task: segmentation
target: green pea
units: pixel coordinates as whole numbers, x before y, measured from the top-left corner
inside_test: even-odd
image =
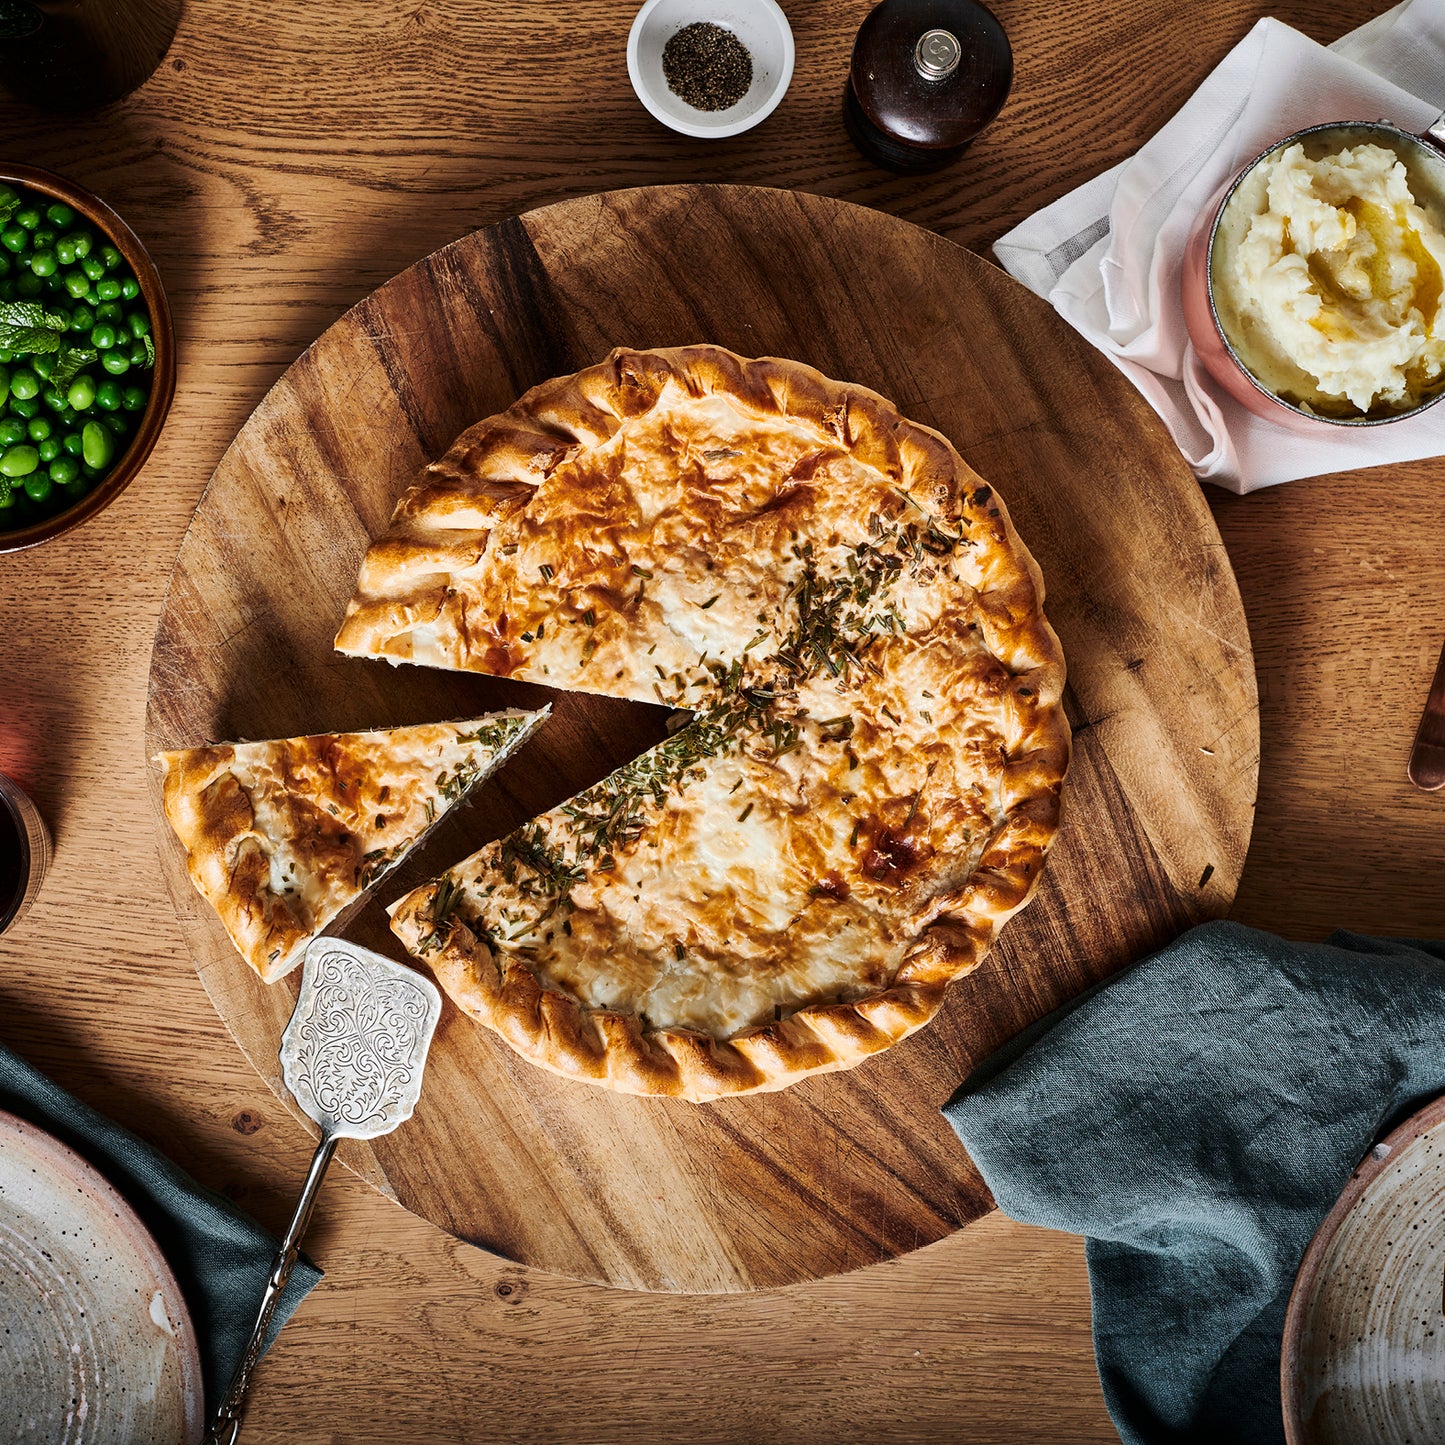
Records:
[[[54,369],[57,358],[52,354],[38,354],[29,359],[30,369],[43,380],[48,378]]]
[[[112,433],[98,422],[93,421],[86,423],[82,433],[83,447],[82,455],[84,463],[89,467],[102,469],[109,465],[115,454],[115,441]],[[0,468],[3,468],[3,460],[0,460]]]
[[[108,411],[118,411],[121,406],[122,391],[119,383],[108,377],[101,380],[97,386],[95,403],[100,409]]]
[[[32,298],[41,292],[43,285],[42,278],[26,270],[13,282],[16,295],[28,298]]]
[[[103,353],[100,359],[105,370],[112,375],[122,375],[129,371],[131,364],[130,358],[124,350],[112,349]]]
[[[81,457],[83,453],[83,438],[79,432],[71,432],[62,437],[62,450],[69,456],[73,458]]]
[[[98,256],[84,256],[80,264],[83,272],[92,282],[99,282],[104,276],[105,266]]]
[[[8,301],[14,299],[15,293],[15,288],[14,281],[10,279],[0,279],[0,299]]]
[[[138,339],[151,334],[151,324],[148,314],[142,311],[133,311],[127,316],[126,321],[132,335]]]
[[[25,423],[22,419],[8,416],[0,419],[0,446],[10,446],[23,442],[26,436]]]
[[[112,270],[123,263],[123,257],[120,251],[112,245],[106,244],[100,248],[99,256],[107,270]]]
[[[56,202],[48,206],[45,213],[46,219],[56,227],[67,227],[73,223],[76,213],[71,207],[62,202]]]
[[[14,354],[7,350],[0,349],[0,364],[8,365],[15,359]]]
[[[122,438],[129,433],[131,426],[131,419],[122,411],[117,411],[101,418],[104,425],[116,436]]]
[[[77,259],[77,254],[73,240],[67,236],[63,236],[56,241],[54,248],[57,260],[62,266],[73,266]]]
[[[32,205],[23,207],[14,214],[14,223],[31,233],[41,225],[42,217],[39,209]]]
[[[71,330],[77,332],[88,332],[96,322],[96,317],[90,308],[82,304],[73,308],[71,315]]]
[[[29,233],[19,226],[12,223],[0,231],[0,244],[14,254],[19,254],[27,249],[29,242]]]
[[[36,250],[52,248],[57,238],[55,230],[49,227],[41,226],[32,233],[32,245]]]
[[[32,370],[17,367],[11,374],[10,383],[10,390],[12,397],[27,400],[37,396],[41,388],[39,379]],[[32,362],[39,358],[31,358]]]
[[[53,489],[53,483],[47,472],[33,472],[25,477],[24,484],[24,490],[32,501],[42,504],[50,500]]]
[[[51,436],[38,443],[37,449],[41,464],[48,464],[52,463],[61,457],[62,451],[61,443],[58,438]]]
[[[80,474],[80,465],[75,459],[69,456],[59,456],[52,461],[49,466],[49,476],[55,484],[64,487],[76,481]]]
[[[69,271],[64,278],[64,288],[71,297],[76,300],[83,300],[89,292],[90,284],[87,278],[80,271]]]
[[[113,279],[106,279],[97,283],[96,292],[100,299],[107,302],[114,301],[121,297],[121,287],[119,282]],[[32,259],[32,270],[36,269]]]
[[[116,302],[103,302],[95,307],[96,320],[119,326],[124,321],[124,315],[122,307]]]
[[[21,200],[20,193],[8,184],[0,183],[0,207],[19,204]]]
[[[128,350],[129,359],[132,366],[145,367],[151,362],[144,342],[139,340],[132,343]]]
[[[124,388],[122,394],[122,406],[125,411],[133,413],[145,411],[148,401],[147,392],[141,387],[133,385]]]
[[[86,410],[94,403],[96,391],[94,380],[89,374],[82,372],[73,379],[68,389],[66,399],[68,406],[79,413]]]
[[[13,264],[8,254],[0,249],[0,277],[7,277],[12,273]]]
[[[114,347],[117,338],[115,328],[107,322],[98,322],[92,329],[90,333],[90,343],[97,351],[106,351]]]
[[[51,436],[53,429],[51,421],[43,416],[38,416],[29,420],[26,430],[30,440],[38,443],[46,440]]]
[[[34,275],[44,278],[53,275],[57,268],[57,259],[54,251],[48,248],[36,250],[32,255],[30,261],[30,268]]]
[[[36,447],[21,444],[9,447],[0,458],[0,474],[10,478],[29,476],[39,465],[39,456]]]
[[[13,415],[24,418],[28,420],[38,414],[41,408],[41,401],[37,398],[24,399],[15,395],[12,382],[12,394],[8,403],[9,409]]]
[[[2,405],[9,395],[10,385],[10,375],[8,367],[0,366],[0,403]]]
[[[64,411],[66,404],[66,394],[54,386],[50,386],[43,389],[41,398],[46,407],[56,412]]]
[[[122,297],[128,300],[132,300],[140,296],[140,287],[138,281],[132,276],[127,275],[120,283]]]

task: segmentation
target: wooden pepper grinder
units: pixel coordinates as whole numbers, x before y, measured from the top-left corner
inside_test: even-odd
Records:
[[[930,171],[955,159],[1004,106],[1014,71],[1010,44],[1001,23],[979,0],[883,0],[865,19],[855,40],[845,101],[845,123],[852,139],[869,159],[886,169],[912,173]]]

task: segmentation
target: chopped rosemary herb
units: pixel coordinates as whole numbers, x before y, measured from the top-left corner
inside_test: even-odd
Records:
[[[714,594],[712,597],[700,604],[701,610],[706,610],[710,608],[719,600],[720,594]]]
[[[650,580],[654,575],[652,571],[633,564],[631,568],[632,573],[641,578]]]
[[[737,820],[739,823],[744,822],[754,809],[754,803],[750,801],[738,816]]]
[[[541,564],[539,570],[542,577],[545,581],[552,581],[555,575],[554,569],[548,564]]]

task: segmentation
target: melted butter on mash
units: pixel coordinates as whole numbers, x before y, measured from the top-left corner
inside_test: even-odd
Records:
[[[1311,160],[1298,142],[1257,165],[1230,197],[1214,248],[1212,280],[1220,321],[1241,360],[1269,390],[1296,404],[1332,416],[1398,411],[1438,389],[1445,369],[1445,318],[1441,311],[1445,234],[1415,200],[1405,165],[1392,150],[1369,142]]]

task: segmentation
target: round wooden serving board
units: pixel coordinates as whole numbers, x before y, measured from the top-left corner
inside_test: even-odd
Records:
[[[924,230],[866,209],[796,192],[696,185],[632,190],[565,202],[470,234],[397,276],[338,321],[280,378],[221,461],[181,548],[157,634],[149,690],[147,749],[454,718],[548,699],[544,688],[335,656],[330,646],[368,541],[386,527],[396,496],[469,423],[505,408],[528,386],[599,360],[611,349],[712,341],[747,355],[785,355],[885,394],[908,416],[939,429],[1002,495],[1048,583],[1047,611],[1067,651],[1075,748],[1062,829],[1036,898],[927,1029],[850,1073],[812,1078],[786,1091],[704,1105],[622,1096],[560,1079],[520,1060],[496,1037],[446,1005],[416,1116],[392,1136],[340,1150],[344,1161],[405,1206],[458,1236],[525,1264],[626,1287],[706,1292],[777,1286],[857,1268],[934,1241],[990,1210],[993,1201],[938,1110],[970,1068],[1025,1026],[1139,955],[1230,905],[1246,853],[1258,772],[1258,715],[1251,651],[1234,577],[1199,489],[1155,416],[1118,373],[1037,299],[984,261]],[[349,938],[400,955],[381,905],[647,748],[663,734],[663,709],[561,693],[553,720],[487,789],[457,811],[345,929]],[[299,980],[265,988],[242,962],[185,873],[183,852],[161,819],[154,782],[162,867],[206,990],[249,1058],[284,1099],[276,1052]]]

